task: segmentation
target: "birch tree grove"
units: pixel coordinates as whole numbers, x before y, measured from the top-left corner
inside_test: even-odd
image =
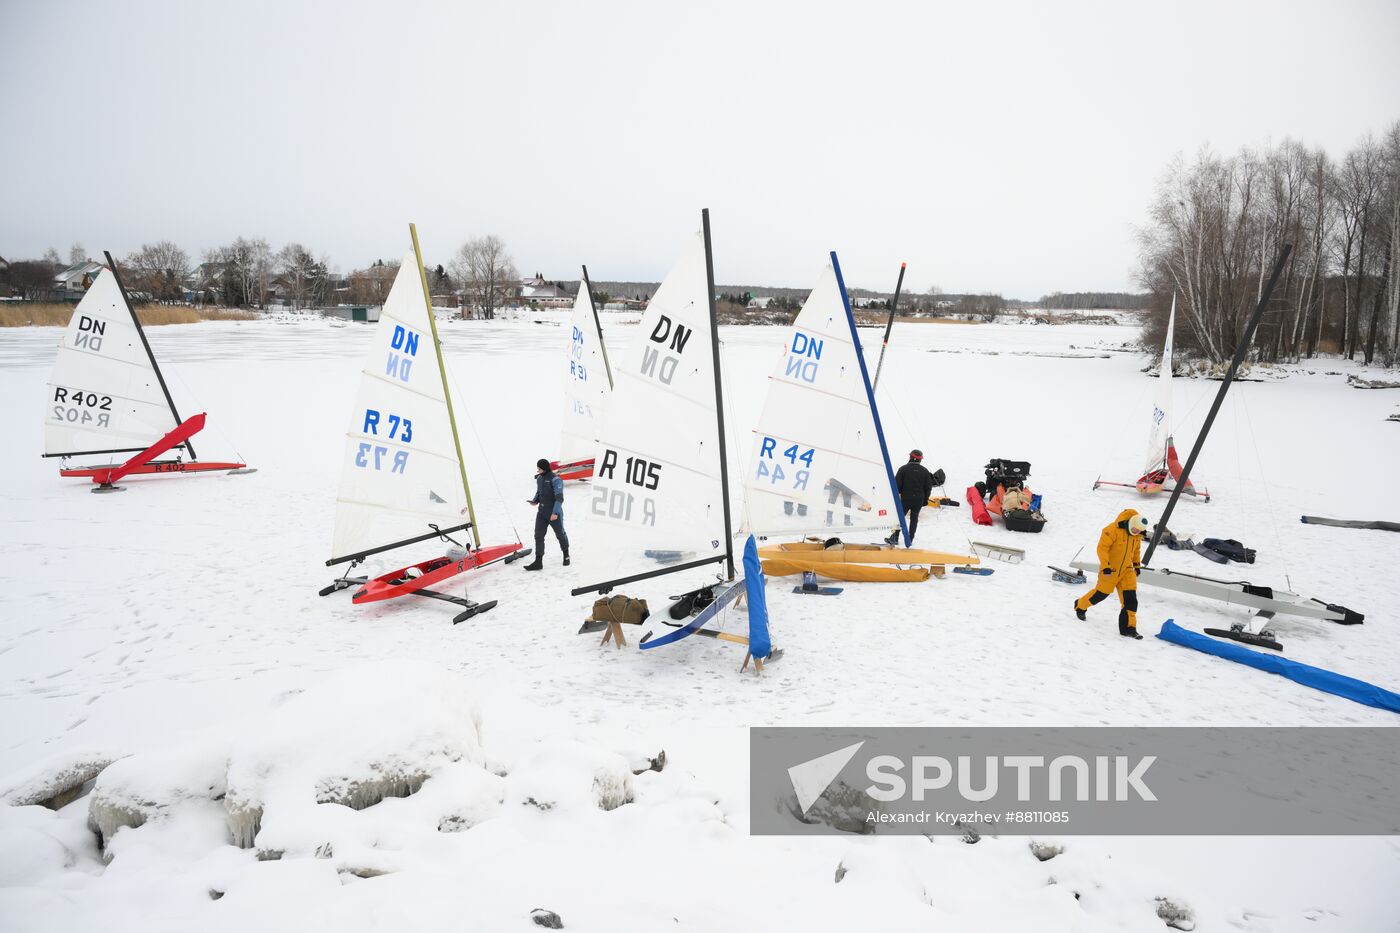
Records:
[[[1176,158],[1161,179],[1148,209],[1148,221],[1138,233],[1141,283],[1155,295],[1144,339],[1150,345],[1159,343],[1173,293],[1177,300],[1179,346],[1217,364],[1230,357],[1283,242],[1295,246],[1261,324],[1255,347],[1260,360],[1296,360],[1328,353],[1393,367],[1400,356],[1400,289],[1394,272],[1400,257],[1400,124],[1397,120],[1378,141],[1368,135],[1339,160],[1290,138],[1264,149],[1245,149],[1227,158],[1204,149],[1193,159]]]

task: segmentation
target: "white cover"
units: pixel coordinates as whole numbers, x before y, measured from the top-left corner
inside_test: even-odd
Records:
[[[45,453],[51,455],[143,450],[178,426],[163,393],[158,378],[112,272],[104,267],[77,306],[61,341],[48,386],[45,404]]]
[[[1173,296],[1166,337],[1160,365],[1149,431],[1149,439],[1145,461],[1144,474],[1160,468],[1165,461],[1167,441],[1170,435],[1170,408],[1172,400],[1172,349],[1174,328],[1175,294]]]
[[[664,568],[669,563],[688,562],[723,555],[726,551],[719,443],[705,250],[702,234],[696,234],[652,298],[622,364],[614,367],[615,388],[602,419],[592,484],[586,493],[587,548],[580,566],[581,588]]]
[[[755,429],[744,480],[747,526],[753,533],[763,536],[846,533],[861,530],[889,531],[899,526],[898,509],[858,357],[860,352],[834,267],[828,262],[788,334],[781,357],[772,374],[764,407]]]
[[[583,281],[575,301],[569,329],[565,393],[566,405],[561,434],[561,442],[558,458],[561,463],[583,460],[593,455],[597,442],[597,424],[611,390],[603,346],[587,283]]]
[[[465,492],[416,257],[411,251],[401,265],[384,305],[365,363],[347,435],[332,545],[332,559],[430,533],[429,523],[445,528],[467,522]],[[370,424],[372,412],[378,412],[377,424]]]

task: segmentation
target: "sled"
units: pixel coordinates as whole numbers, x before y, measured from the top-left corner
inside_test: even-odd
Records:
[[[974,554],[1013,564],[1020,564],[1025,556],[1025,550],[1018,548],[978,541],[969,541],[970,547]]]

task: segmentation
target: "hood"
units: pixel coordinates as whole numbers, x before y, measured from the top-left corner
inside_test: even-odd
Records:
[[[1139,513],[1134,509],[1128,508],[1119,513],[1115,520],[1115,524],[1122,526],[1126,528],[1126,523]]]

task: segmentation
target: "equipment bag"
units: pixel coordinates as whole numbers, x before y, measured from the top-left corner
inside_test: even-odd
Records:
[[[617,622],[625,624],[641,624],[649,615],[646,599],[635,599],[620,595],[596,599],[593,608],[592,620],[603,622]]]
[[[1007,510],[1003,516],[1006,528],[1011,531],[1034,533],[1040,533],[1047,521],[1040,512],[1021,509]]]
[[[1236,540],[1230,539],[1205,538],[1200,544],[1231,561],[1254,564],[1257,551],[1246,547]]]

